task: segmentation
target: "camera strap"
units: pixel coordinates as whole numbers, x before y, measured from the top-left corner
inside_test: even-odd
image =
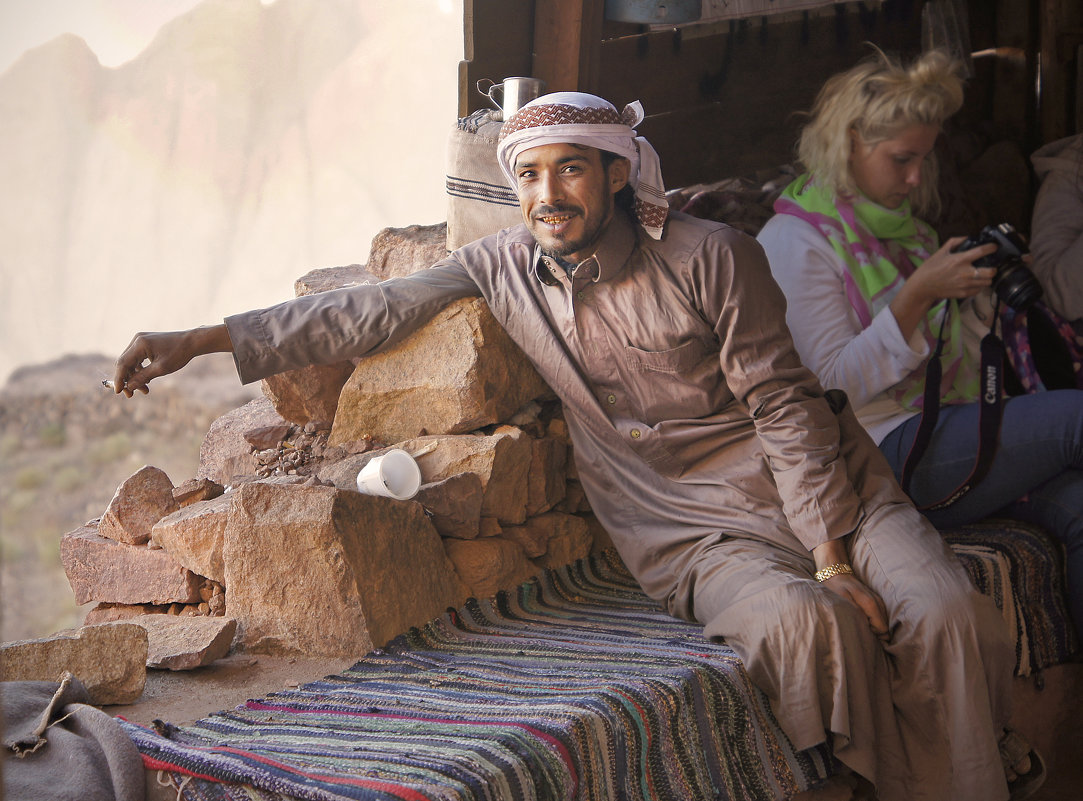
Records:
[[[979,433],[978,452],[970,475],[957,487],[936,502],[918,507],[921,511],[934,511],[948,507],[963,497],[986,476],[990,467],[997,448],[1003,408],[1003,371],[1005,347],[995,331],[999,308],[999,299],[993,312],[993,324],[981,342]],[[927,448],[939,416],[942,370],[941,357],[951,305],[946,303],[934,351],[927,365],[921,417],[916,435],[903,467],[901,483],[902,488],[908,495],[913,472]]]

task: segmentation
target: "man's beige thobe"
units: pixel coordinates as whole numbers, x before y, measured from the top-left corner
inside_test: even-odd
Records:
[[[541,254],[523,225],[460,248],[429,270],[375,284],[309,296],[227,319],[241,380],[251,381],[279,371],[373,353],[407,336],[453,299],[479,295],[562,400],[581,480],[594,510],[646,592],[677,616],[702,622],[708,635],[725,638],[741,657],[753,681],[768,694],[780,725],[798,750],[829,740],[840,761],[877,784],[881,799],[1004,799],[1008,796],[996,742],[1006,717],[1013,654],[1003,621],[991,600],[979,594],[942,540],[901,493],[881,455],[849,410],[833,414],[815,377],[800,364],[784,322],[784,301],[757,242],[721,224],[673,214],[661,242],[649,238],[618,212],[592,257],[577,265],[570,277],[556,261]],[[813,580],[812,547],[848,534],[854,572],[887,604],[891,641],[881,644],[858,608]]]

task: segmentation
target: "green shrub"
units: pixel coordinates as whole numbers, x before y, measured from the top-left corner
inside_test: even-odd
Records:
[[[26,554],[26,544],[16,537],[5,536],[0,538],[0,560],[10,565],[22,559]]]
[[[68,465],[61,468],[54,476],[53,483],[56,490],[63,493],[71,492],[83,486],[86,482],[87,478],[86,471],[72,465]]]
[[[42,444],[51,447],[59,447],[64,445],[66,441],[66,429],[62,422],[44,424],[38,431],[38,437]]]
[[[7,534],[17,530],[23,523],[24,519],[36,512],[38,497],[37,489],[12,489],[9,491],[5,491],[0,502],[0,529]]]
[[[132,445],[127,432],[116,432],[93,444],[88,451],[88,458],[94,464],[103,465],[117,462],[128,456],[132,450]]]
[[[27,467],[19,470],[15,476],[14,485],[17,490],[34,490],[40,487],[45,483],[46,477],[44,471],[39,468],[33,467]]]
[[[39,564],[51,567],[60,567],[61,563],[59,547],[59,538],[52,529],[38,528],[31,533],[31,537],[34,543]]]
[[[10,433],[5,435],[0,440],[0,457],[7,459],[19,452],[22,446],[22,441],[20,436],[16,433]]]

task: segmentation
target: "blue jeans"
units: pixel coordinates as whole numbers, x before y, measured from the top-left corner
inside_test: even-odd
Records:
[[[938,528],[950,528],[975,521],[994,513],[1037,524],[1063,543],[1066,550],[1069,606],[1078,631],[1083,635],[1083,390],[1065,389],[1012,397],[1005,402],[998,448],[988,475],[962,498],[945,509],[925,512],[927,518]],[[943,406],[932,439],[911,480],[910,495],[918,506],[939,501],[964,481],[973,468],[978,442],[979,403]],[[899,478],[921,418],[912,417],[888,434],[879,446]]]

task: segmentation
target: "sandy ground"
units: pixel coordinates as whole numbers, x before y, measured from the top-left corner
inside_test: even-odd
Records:
[[[302,684],[339,672],[353,664],[351,660],[281,657],[246,654],[237,654],[218,660],[210,665],[190,671],[175,671],[148,669],[146,686],[141,697],[132,704],[103,706],[104,712],[147,727],[155,718],[178,725],[187,725],[216,712],[232,709],[248,700]]]

